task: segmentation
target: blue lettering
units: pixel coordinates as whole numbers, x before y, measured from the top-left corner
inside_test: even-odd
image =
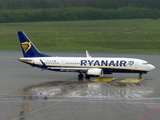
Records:
[[[119,63],[119,62],[117,59],[116,64],[117,67]]]
[[[105,65],[106,67],[108,64],[108,60],[106,60],[106,62],[102,60],[101,62],[101,66]]]
[[[111,60],[109,63],[107,59],[106,61],[104,60],[98,61],[97,59],[94,63],[94,60],[81,60],[81,66],[86,66],[88,62],[89,66],[93,66],[91,65],[96,66],[122,66],[126,67],[126,63],[128,63],[124,60],[119,61],[118,59],[117,61]],[[47,62],[49,62],[48,60]],[[100,62],[101,62],[101,63],[100,64]],[[134,63],[134,62],[133,61],[133,63]]]
[[[120,60],[120,66],[122,66],[122,64],[125,68],[126,64],[126,61],[122,60],[121,62]]]
[[[115,64],[113,60],[109,63],[109,66],[113,65],[114,67],[115,65]]]
[[[90,61],[89,59],[88,61],[89,65],[92,66],[92,64],[94,61],[95,60]]]
[[[84,66],[82,65],[86,66],[87,61],[85,60],[81,60],[81,66]]]
[[[97,59],[94,64],[95,67],[96,65],[100,66],[99,61]]]

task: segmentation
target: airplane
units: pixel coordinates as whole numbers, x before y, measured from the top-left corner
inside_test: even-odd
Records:
[[[48,70],[52,71],[67,72],[75,72],[79,73],[78,76],[79,80],[83,80],[83,79],[85,75],[85,79],[90,79],[90,77],[94,77],[96,76],[101,78],[104,74],[121,73],[137,73],[139,74],[138,78],[142,80],[142,75],[147,73],[155,68],[153,65],[144,60],[133,58],[120,58],[102,57],[104,58],[98,57],[91,57],[91,56],[87,50],[86,51],[86,57],[52,57],[46,54],[39,52],[37,48],[34,45],[29,39],[23,31],[18,31],[18,34],[22,51],[24,57],[23,58],[19,58],[19,61],[30,65],[34,67],[37,67],[43,69],[40,71]]]

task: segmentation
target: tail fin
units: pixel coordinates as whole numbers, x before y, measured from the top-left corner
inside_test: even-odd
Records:
[[[25,57],[49,57],[51,56],[42,53],[38,51],[38,50],[34,45],[25,34],[23,31],[18,31],[18,34],[21,46],[24,58]]]

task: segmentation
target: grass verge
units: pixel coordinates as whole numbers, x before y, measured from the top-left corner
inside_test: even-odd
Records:
[[[138,19],[131,19],[129,20],[108,20],[86,21],[79,21],[45,22],[21,23],[0,23],[0,50],[21,50],[20,45],[17,34],[17,31],[20,30],[24,31],[30,39],[40,51],[49,51],[72,52],[79,52],[87,50],[91,52],[112,52],[135,53],[139,53],[160,54],[160,27],[159,27],[160,20]]]

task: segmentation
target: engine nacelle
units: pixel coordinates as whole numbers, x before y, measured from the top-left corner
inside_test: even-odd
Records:
[[[94,68],[93,69],[89,69],[86,74],[89,75],[97,76],[102,77],[103,77],[103,70],[102,69]]]

